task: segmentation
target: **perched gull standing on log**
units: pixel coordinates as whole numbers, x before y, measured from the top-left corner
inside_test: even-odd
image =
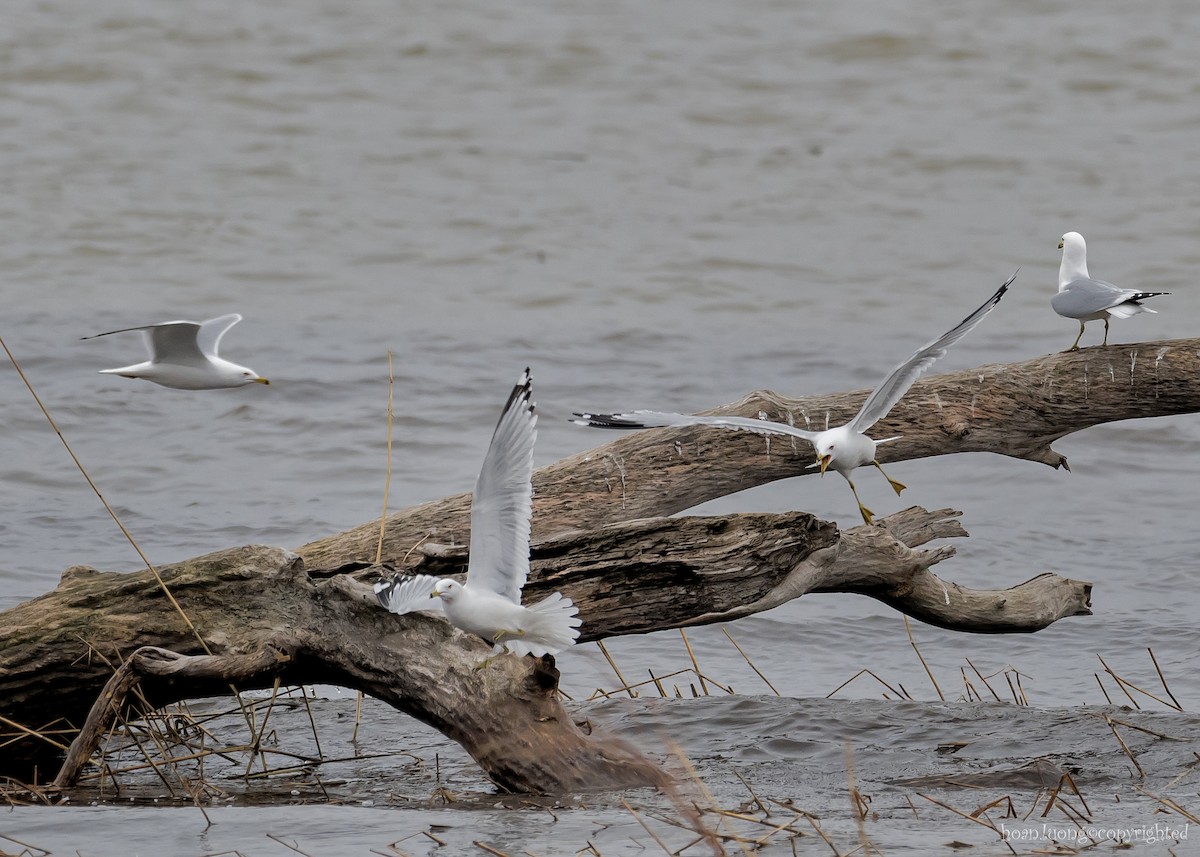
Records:
[[[574,423],[598,428],[631,429],[672,426],[701,425],[773,435],[788,435],[802,438],[814,445],[821,474],[829,467],[843,475],[852,490],[864,522],[873,525],[873,514],[860,500],[850,474],[857,467],[871,463],[883,474],[898,496],[906,486],[886,475],[875,456],[876,445],[900,439],[896,437],[876,441],[863,434],[890,411],[922,373],[979,323],[999,302],[1016,277],[1015,272],[985,303],[952,329],[920,349],[904,362],[893,369],[870,394],[858,412],[848,423],[822,431],[812,431],[777,422],[740,417],[688,415],[640,410],[628,413],[608,414],[576,413]]]
[[[238,387],[253,383],[270,384],[268,380],[250,369],[220,358],[217,353],[220,340],[231,327],[242,320],[242,315],[234,313],[200,322],[172,321],[158,324],[120,329],[82,338],[91,339],[123,332],[142,331],[150,354],[150,361],[113,369],[100,370],[100,374],[113,374],[128,378],[140,378],[171,388],[194,390]]]
[[[1067,351],[1077,351],[1087,321],[1103,320],[1105,329],[1103,345],[1107,344],[1110,317],[1125,318],[1144,312],[1158,312],[1140,304],[1141,300],[1170,293],[1162,292],[1143,292],[1132,289],[1124,289],[1107,282],[1090,278],[1086,262],[1086,244],[1082,235],[1076,232],[1069,232],[1063,235],[1058,246],[1063,252],[1060,267],[1058,292],[1051,300],[1052,307],[1059,316],[1080,320],[1079,336]]]
[[[557,591],[531,607],[521,606],[521,592],[528,576],[533,464],[536,417],[531,399],[531,381],[528,367],[511,393],[497,425],[475,486],[470,515],[470,542],[467,577],[464,583],[427,575],[396,575],[373,586],[380,604],[397,614],[435,609],[439,603],[454,626],[492,642],[495,655],[507,650],[516,654],[551,655],[574,644],[581,622],[572,601]]]

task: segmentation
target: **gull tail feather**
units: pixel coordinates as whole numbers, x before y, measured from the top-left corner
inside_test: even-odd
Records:
[[[523,623],[524,636],[507,638],[503,641],[505,648],[518,655],[531,654],[537,656],[548,654],[552,655],[573,645],[578,637],[581,620],[571,599],[555,591],[543,600],[527,607],[527,614]]]

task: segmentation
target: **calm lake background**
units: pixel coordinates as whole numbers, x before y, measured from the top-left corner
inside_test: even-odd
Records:
[[[565,422],[577,409],[704,409],[764,387],[793,395],[869,387],[908,353],[963,318],[1019,266],[1022,271],[1004,303],[937,367],[939,371],[1031,358],[1067,347],[1078,328],[1050,311],[1063,231],[1086,236],[1092,276],[1155,292],[1160,313],[1112,323],[1113,343],[1189,337],[1200,333],[1200,75],[1200,19],[1193,3],[1024,0],[982,11],[950,2],[799,4],[773,0],[582,4],[251,2],[71,4],[10,0],[0,31],[0,331],[91,474],[156,564],[250,542],[293,547],[376,517],[384,498],[388,351],[394,353],[397,408],[391,509],[469,489],[511,382],[529,364],[541,415],[536,463],[541,465],[612,439]],[[1189,416],[1096,427],[1058,442],[1072,472],[983,454],[892,464],[888,473],[911,487],[899,501],[874,472],[857,480],[865,502],[882,515],[914,504],[960,509],[970,537],[937,573],[972,587],[1007,587],[1045,570],[1095,582],[1095,613],[1022,637],[973,637],[914,624],[913,633],[949,701],[940,703],[894,611],[855,596],[812,596],[726,628],[783,696],[776,699],[716,627],[688,632],[705,674],[734,686],[736,697],[580,703],[581,713],[664,759],[669,733],[728,807],[748,797],[733,770],[817,814],[844,851],[859,841],[847,792],[845,740],[854,747],[859,788],[875,797],[867,831],[886,854],[923,854],[958,839],[982,854],[1010,853],[994,834],[930,803],[912,811],[896,778],[1018,766],[1042,755],[1075,767],[1097,820],[1134,827],[1186,820],[1131,788],[1140,783],[1196,811],[1197,720],[1140,697],[1166,741],[1132,732],[1150,779],[1137,779],[1103,719],[1100,659],[1142,688],[1161,691],[1148,646],[1185,710],[1199,706],[1195,509],[1200,505],[1200,419]],[[367,853],[409,835],[402,853],[434,853],[429,827],[465,853],[475,838],[515,852],[633,854],[658,848],[615,797],[568,810],[500,808],[469,760],[435,733],[371,705],[362,752],[406,751],[448,765],[440,777],[477,798],[446,808],[429,798],[435,783],[396,764],[356,779],[343,806],[221,809],[210,829],[196,809],[0,809],[0,833],[58,854],[286,854],[270,830],[312,854]],[[70,564],[134,570],[140,563],[79,475],[10,365],[0,369],[0,610],[51,589]],[[224,355],[271,378],[272,386],[190,394],[94,373],[143,359],[136,333],[85,342],[79,338],[116,327],[237,312],[246,317],[222,342]],[[698,512],[807,510],[850,527],[858,521],[850,494],[837,478],[777,483],[704,505]],[[611,641],[610,650],[627,676],[691,667],[678,632]],[[594,643],[560,657],[564,688],[578,701],[618,683]],[[967,658],[987,676],[1014,667],[1032,707],[962,702]],[[918,702],[889,702],[869,677],[823,698],[864,667],[905,688]],[[319,714],[333,732],[353,702],[331,691]],[[948,762],[935,747],[957,739],[971,744]],[[981,801],[948,789],[941,799],[969,810]],[[813,834],[796,846],[817,855],[830,847]],[[1083,344],[1099,344],[1103,325],[1091,324]]]

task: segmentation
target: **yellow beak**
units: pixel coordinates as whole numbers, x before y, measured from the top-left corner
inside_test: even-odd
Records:
[[[253,380],[254,383],[259,383],[265,385],[270,385],[271,382],[267,378],[258,377]]]
[[[827,454],[819,459],[820,468],[820,472],[822,476],[823,476],[831,461],[831,455]]]
[[[429,597],[432,599],[433,598],[437,598],[441,597],[441,592],[440,592],[436,590],[432,591]]]
[[[1060,241],[1059,246],[1058,244],[1058,249],[1063,249],[1064,247],[1064,242]]]

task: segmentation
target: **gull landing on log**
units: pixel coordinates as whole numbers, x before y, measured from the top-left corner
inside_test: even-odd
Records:
[[[533,464],[536,416],[531,398],[531,379],[527,368],[511,393],[494,432],[472,497],[470,549],[465,583],[423,575],[396,575],[373,585],[378,601],[393,614],[436,610],[439,604],[453,625],[494,645],[493,657],[507,650],[515,654],[553,655],[575,643],[581,622],[571,600],[557,592],[528,607],[521,605],[521,592],[528,576]]]
[[[874,515],[861,501],[849,473],[869,463],[879,469],[898,496],[906,486],[886,475],[875,456],[876,445],[900,439],[895,437],[875,441],[864,433],[886,415],[911,387],[920,375],[979,323],[996,307],[1017,276],[1015,272],[986,302],[952,329],[918,350],[905,361],[894,368],[868,396],[858,412],[848,423],[818,432],[772,421],[732,416],[691,415],[643,410],[610,414],[576,413],[572,422],[589,427],[616,429],[639,429],[661,427],[699,425],[771,435],[787,435],[804,439],[813,444],[822,476],[828,468],[840,473],[850,485],[864,523],[874,524]]]

